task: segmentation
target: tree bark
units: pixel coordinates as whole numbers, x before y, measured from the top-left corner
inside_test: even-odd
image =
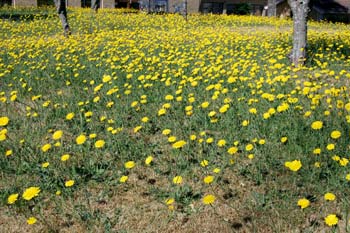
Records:
[[[290,6],[293,14],[293,45],[292,52],[290,57],[291,61],[294,65],[296,67],[304,65],[306,58],[307,33],[307,15],[309,11],[308,5],[310,0],[287,0]]]
[[[272,17],[277,15],[276,8],[276,0],[268,0],[268,12],[267,12],[269,17]]]

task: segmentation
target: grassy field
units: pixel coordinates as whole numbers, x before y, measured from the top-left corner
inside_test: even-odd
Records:
[[[97,14],[81,9],[70,9],[68,13],[73,34],[67,39],[63,35],[59,20],[53,9],[33,10],[0,10],[0,35],[0,232],[275,232],[350,232],[349,220],[350,156],[350,25],[309,22],[308,59],[305,67],[297,69],[290,66],[288,55],[291,49],[292,24],[291,20],[246,16],[191,15],[187,22],[179,15],[150,15],[112,10],[102,10]]]

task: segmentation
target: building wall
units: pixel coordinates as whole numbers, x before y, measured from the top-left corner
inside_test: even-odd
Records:
[[[184,4],[185,0],[168,0],[168,6],[169,12],[174,13],[174,12],[178,12],[179,10],[183,11],[184,7]],[[201,0],[187,0],[187,7],[188,13],[198,13],[200,9],[200,4]]]
[[[81,0],[68,0],[68,3],[67,3],[69,7],[81,7]]]
[[[13,2],[13,6],[17,7],[16,6],[30,7],[34,7],[38,6],[37,4],[37,0],[14,0]]]
[[[115,0],[100,0],[101,4],[101,8],[115,8]]]

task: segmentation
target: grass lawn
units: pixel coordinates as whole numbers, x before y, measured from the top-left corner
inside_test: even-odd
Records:
[[[0,35],[0,232],[275,232],[349,232],[350,144],[350,25],[309,22],[308,49],[308,60],[305,67],[295,69],[289,64],[288,55],[291,50],[292,20],[248,16],[190,15],[187,22],[179,15],[148,15],[141,13],[129,13],[124,10],[101,10],[97,15],[86,9],[69,9],[68,15],[73,34],[68,38],[64,38],[59,20],[53,9],[0,9]]]

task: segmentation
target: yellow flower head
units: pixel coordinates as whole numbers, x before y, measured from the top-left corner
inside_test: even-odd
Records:
[[[251,144],[246,145],[246,149],[245,147],[246,151],[250,151],[255,147]]]
[[[334,214],[331,214],[327,216],[327,218],[326,216],[324,220],[327,225],[329,226],[333,226],[337,225],[338,221],[338,217]]]
[[[95,142],[95,147],[97,148],[101,148],[105,145],[105,141],[103,140],[99,140]]]
[[[51,147],[51,144],[46,144],[44,145],[43,145],[41,149],[43,152],[47,152]]]
[[[68,113],[66,116],[66,120],[72,120],[75,114],[71,112],[72,113]]]
[[[26,189],[22,195],[23,199],[27,200],[28,201],[37,196],[38,196],[38,195],[40,192],[40,188],[38,187],[30,187]]]
[[[61,161],[67,161],[70,157],[70,155],[69,154],[65,154],[61,156]]]
[[[145,164],[149,166],[153,160],[154,158],[152,156],[148,156],[145,161]]]
[[[6,117],[0,117],[0,126],[6,126],[8,124],[9,120],[9,118],[5,116]]]
[[[337,198],[336,197],[333,193],[327,193],[324,195],[324,199],[328,201],[333,201]]]
[[[226,145],[226,140],[222,139],[218,141],[217,145],[220,147],[222,147]]]
[[[203,179],[204,183],[209,184],[213,182],[214,180],[214,176],[209,176],[211,175],[207,176]]]
[[[174,203],[175,201],[175,199],[173,198],[169,198],[165,200],[165,203],[168,205],[170,205]]]
[[[52,137],[54,140],[58,140],[62,137],[63,133],[63,131],[59,130],[57,131],[55,131],[52,136]]]
[[[279,140],[283,143],[286,143],[288,139],[287,137],[283,137]]]
[[[16,202],[18,198],[19,194],[15,193],[17,194],[11,194],[8,198],[7,202],[8,204],[12,204]]]
[[[202,160],[200,163],[201,166],[204,167],[208,166],[209,163],[208,160]]]
[[[183,178],[180,176],[175,176],[173,179],[173,183],[176,184],[181,184],[183,182]]]
[[[178,149],[183,147],[186,143],[184,140],[181,140],[176,142],[171,146],[175,149]]]
[[[302,166],[302,164],[300,160],[295,160],[291,162],[286,161],[288,162],[285,162],[285,167],[289,168],[290,170],[295,172],[299,170]]]
[[[233,147],[229,148],[227,152],[232,155],[236,153],[237,153],[238,149],[237,147]]]
[[[65,187],[69,187],[73,186],[75,182],[73,181],[75,180],[69,180],[65,182]]]
[[[311,124],[311,128],[315,130],[320,130],[323,126],[323,122],[321,121],[315,121]]]
[[[76,143],[79,145],[83,144],[83,142],[84,144],[86,140],[86,136],[84,135],[79,135],[76,139]]]
[[[340,138],[341,136],[341,132],[337,130],[333,131],[331,133],[331,138],[336,139]]]
[[[36,223],[37,221],[38,220],[34,217],[31,217],[27,219],[27,224],[31,225]]]
[[[124,166],[126,169],[133,169],[131,168],[135,167],[135,162],[133,161],[129,161],[125,163]]]
[[[128,176],[122,176],[119,180],[120,183],[124,183],[128,180]]]
[[[300,199],[299,198],[297,205],[298,203],[298,207],[299,205],[301,209],[303,209],[309,206],[310,205],[310,201],[308,199],[304,198]]]
[[[214,195],[209,195],[211,194],[204,196],[202,200],[203,203],[207,205],[209,205],[215,202],[215,198],[216,199]]]
[[[163,135],[169,135],[171,132],[171,130],[169,129],[164,129],[162,132]]]

